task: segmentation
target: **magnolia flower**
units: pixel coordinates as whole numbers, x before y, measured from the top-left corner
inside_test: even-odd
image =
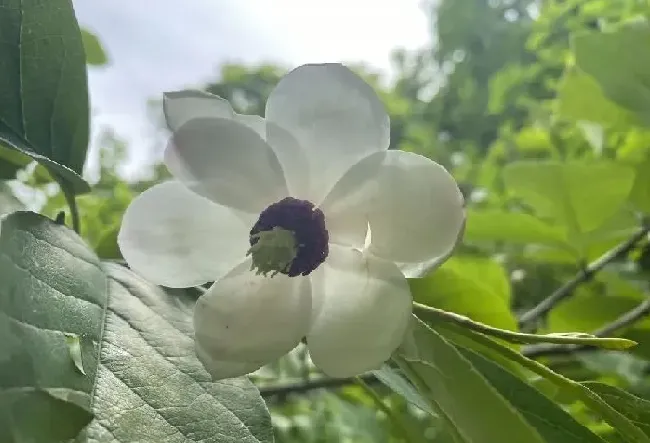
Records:
[[[235,114],[227,101],[204,92],[188,91],[165,93],[163,105],[166,122],[173,134],[165,153],[165,163],[176,180],[156,185],[138,196],[126,210],[118,239],[122,254],[132,269],[154,283],[173,288],[190,287],[213,282],[194,308],[195,346],[198,357],[215,379],[245,375],[289,352],[305,337],[313,363],[331,377],[348,377],[379,367],[402,342],[411,317],[412,301],[406,277],[426,273],[443,262],[453,250],[464,224],[463,198],[454,180],[442,166],[417,154],[389,149],[389,119],[374,90],[341,64],[303,65],[285,76],[269,96],[264,117]]]

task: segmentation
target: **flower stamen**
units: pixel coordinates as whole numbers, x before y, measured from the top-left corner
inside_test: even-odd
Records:
[[[298,246],[293,232],[277,226],[267,231],[261,231],[251,235],[251,246],[247,252],[252,258],[251,270],[255,270],[257,275],[269,276],[272,277],[279,273],[288,273],[291,266],[298,253]]]
[[[323,263],[329,252],[329,235],[325,225],[325,217],[322,211],[306,200],[300,200],[291,197],[287,197],[277,202],[272,204],[261,212],[258,220],[250,231],[250,248],[248,253],[253,259],[253,269],[257,269],[257,273],[262,275],[282,273],[290,277],[302,276],[308,275]]]

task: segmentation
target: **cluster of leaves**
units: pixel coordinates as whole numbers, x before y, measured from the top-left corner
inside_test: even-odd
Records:
[[[153,286],[121,265],[116,237],[124,210],[136,194],[169,175],[158,165],[150,180],[130,184],[116,175],[126,147],[112,136],[102,141],[100,180],[91,189],[81,175],[88,148],[88,102],[85,66],[109,62],[96,37],[78,26],[69,0],[0,0],[0,78],[0,180],[0,291],[0,442],[96,442],[224,441],[251,442],[410,442],[463,443],[650,442],[650,286],[650,246],[648,242],[650,203],[649,58],[644,50],[650,42],[647,2],[635,0],[576,0],[440,1],[433,9],[434,49],[394,54],[398,79],[388,87],[361,65],[357,70],[379,93],[392,116],[392,148],[422,153],[447,166],[461,184],[469,206],[466,233],[456,255],[430,276],[410,282],[418,319],[404,345],[382,369],[353,380],[328,380],[316,373],[302,347],[249,378],[212,382],[193,354],[191,311],[200,290],[171,290]],[[267,95],[285,71],[282,67],[226,65],[207,90],[229,99],[238,112],[262,115]],[[612,334],[639,343],[628,350],[629,340],[597,338]],[[38,208],[42,215],[22,210],[24,204]]]

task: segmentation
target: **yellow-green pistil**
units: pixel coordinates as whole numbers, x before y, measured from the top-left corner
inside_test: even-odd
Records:
[[[272,277],[279,273],[287,273],[298,253],[298,245],[295,236],[293,232],[279,227],[275,227],[267,231],[261,231],[250,236],[252,245],[248,251],[246,256],[251,255],[252,259],[252,263],[251,270],[253,270],[259,275],[268,276]]]

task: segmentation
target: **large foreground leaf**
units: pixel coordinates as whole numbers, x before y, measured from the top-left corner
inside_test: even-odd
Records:
[[[644,433],[650,437],[650,401],[637,397],[625,391],[613,386],[596,382],[585,382],[584,385],[597,394],[604,400],[617,409],[621,413],[636,424]]]
[[[383,383],[390,388],[396,393],[404,397],[407,401],[423,410],[431,415],[436,415],[430,405],[422,395],[404,376],[385,363],[380,369],[373,371],[373,374]]]
[[[62,182],[78,192],[86,191],[89,187],[80,176],[85,160],[89,137],[89,111],[85,57],[81,35],[70,0],[0,0],[0,95],[2,102],[0,109],[0,144],[14,149],[44,164]]]
[[[70,230],[36,214],[21,212],[7,216],[0,228],[0,409],[0,441],[56,442],[53,432],[65,432],[70,438],[85,426],[93,413],[94,418],[77,442],[234,442],[255,443],[272,441],[268,412],[256,388],[245,378],[213,383],[194,355],[191,314],[194,301],[189,295],[177,292],[171,295],[144,281],[127,269],[111,264],[102,264],[87,246]],[[41,431],[48,426],[54,430],[47,435]],[[20,411],[31,412],[29,421]],[[54,406],[56,401],[66,406]]]
[[[436,412],[447,422],[447,426],[458,443],[479,443],[512,442],[545,443],[539,433],[524,418],[473,366],[458,350],[435,331],[429,328],[420,321],[415,321],[412,334],[401,354],[394,358],[412,381],[416,381]]]
[[[604,443],[602,439],[578,422],[558,405],[505,369],[475,352],[460,348],[462,355],[471,362],[474,367],[528,420],[549,443]]]

